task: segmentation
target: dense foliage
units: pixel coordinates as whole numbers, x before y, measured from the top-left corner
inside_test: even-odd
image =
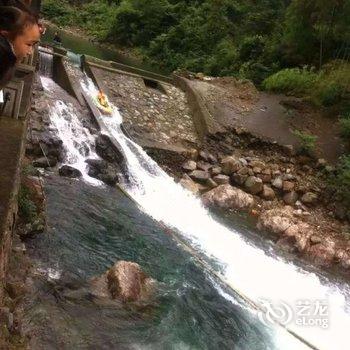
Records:
[[[45,16],[63,25],[80,25],[98,38],[124,46],[138,47],[148,59],[170,70],[186,68],[192,71],[199,71],[213,75],[232,75],[251,79],[259,84],[270,75],[282,68],[305,65],[318,67],[333,59],[343,59],[348,53],[348,43],[350,39],[350,0],[186,0],[121,0],[65,1],[43,0],[43,11]]]
[[[315,104],[324,107],[328,107],[339,104],[348,96],[350,85],[350,64],[343,60],[336,60],[324,65],[321,70],[315,72],[314,70],[294,68],[290,69],[284,69],[272,75],[265,80],[262,85],[267,90],[277,92],[281,92],[304,97],[308,96],[311,101]]]
[[[331,185],[336,195],[338,200],[342,201],[349,209],[350,205],[350,156],[343,156],[339,163],[337,167],[336,173],[330,178]]]

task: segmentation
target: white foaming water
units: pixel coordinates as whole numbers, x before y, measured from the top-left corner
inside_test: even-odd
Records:
[[[113,117],[104,117],[104,122],[111,136],[118,140],[125,154],[130,182],[125,189],[140,205],[144,211],[154,218],[179,231],[185,238],[189,240],[195,249],[199,249],[209,257],[213,257],[224,265],[224,278],[227,283],[251,300],[260,305],[262,299],[271,301],[273,305],[279,305],[280,300],[293,309],[294,317],[286,326],[292,331],[319,349],[326,350],[344,350],[349,349],[350,337],[348,333],[350,326],[350,316],[346,310],[346,295],[350,296],[346,286],[340,288],[327,282],[322,282],[316,274],[310,273],[277,257],[268,256],[260,249],[251,245],[236,231],[228,228],[214,220],[198,199],[173,181],[139,146],[125,136],[120,127],[122,117],[115,107]],[[298,308],[298,301],[310,302],[312,307],[320,301],[325,301],[328,305],[327,309],[329,325],[326,329],[310,325],[298,325],[294,319],[303,317]],[[287,350],[296,350],[309,348],[293,337],[280,327],[274,327],[274,337],[276,349]],[[97,92],[91,81],[87,87],[82,83],[83,88],[88,90],[92,98]],[[313,316],[306,307],[306,316],[317,318],[324,316],[321,312]]]
[[[88,129],[84,127],[78,117],[78,114],[73,105],[57,100],[50,108],[50,120],[57,132],[58,137],[62,140],[64,148],[66,152],[65,160],[64,164],[69,165],[77,169],[82,173],[83,179],[93,185],[101,185],[100,181],[89,176],[88,173],[88,165],[85,161],[87,158],[92,159],[97,159],[99,158],[95,151],[95,138]],[[59,88],[55,82],[51,78],[41,77],[41,81],[44,88],[49,94],[54,94]]]
[[[50,53],[53,51],[47,48],[40,47],[40,55],[39,66],[40,74],[46,77],[52,77],[53,67],[53,55]]]

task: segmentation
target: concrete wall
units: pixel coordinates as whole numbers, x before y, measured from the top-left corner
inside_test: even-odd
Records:
[[[24,158],[27,130],[27,123],[26,116],[29,109],[32,93],[32,89],[35,61],[33,58],[30,65],[20,64],[16,72],[14,79],[8,85],[13,85],[12,89],[17,89],[20,93],[16,94],[17,98],[11,101],[13,114],[12,112],[6,116],[0,116],[0,305],[2,305],[9,258],[11,253],[13,234],[18,212],[18,196],[20,185],[20,180],[23,156]]]
[[[161,83],[174,84],[173,78],[165,76],[141,69],[134,67],[115,62],[110,61],[106,61],[92,57],[87,55],[83,55],[83,63],[86,71],[89,75],[89,66],[93,67],[105,69],[105,70],[117,73],[121,73],[132,76],[140,77],[144,79],[150,80]]]
[[[189,80],[178,75],[174,75],[174,83],[181,89],[186,93],[192,114],[194,123],[196,127],[199,136],[202,140],[207,134],[214,134],[225,131],[221,126],[216,123],[206,107],[204,101],[200,95],[192,88]]]
[[[74,97],[82,104],[84,103],[82,95],[78,93],[77,89],[77,85],[76,83],[72,81],[65,68],[63,61],[64,57],[56,56],[56,54],[53,58],[53,80],[62,88],[66,91],[72,96]]]
[[[24,155],[27,129],[27,122],[10,118],[4,117],[0,121],[0,306],[2,302],[4,287],[9,258],[11,251],[13,232],[17,217],[18,207],[18,193],[20,185],[20,176],[22,160]]]

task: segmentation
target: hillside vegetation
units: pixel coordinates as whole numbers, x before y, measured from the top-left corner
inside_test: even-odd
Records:
[[[140,48],[145,56],[170,70],[186,68],[192,71],[200,71],[212,75],[238,75],[260,83],[267,77],[282,68],[304,65],[319,67],[331,60],[345,58],[349,55],[350,25],[350,0],[342,0],[190,0],[186,1],[168,0],[121,0],[67,1],[43,0],[43,15],[61,25],[73,25],[82,27],[102,41],[107,41],[123,46]]]

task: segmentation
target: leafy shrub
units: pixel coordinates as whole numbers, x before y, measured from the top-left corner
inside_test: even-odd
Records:
[[[331,62],[324,66],[321,72],[313,90],[312,98],[313,102],[317,105],[328,107],[338,104],[343,98],[346,94],[349,89],[350,83],[350,64],[343,61],[336,60]]]
[[[79,26],[83,28],[90,34],[101,41],[105,41],[108,37],[110,30],[111,26],[112,26],[117,8],[117,6],[110,6],[105,2],[96,1],[92,1],[85,4],[78,10],[76,8],[73,12],[73,24]]]
[[[342,115],[340,119],[340,123],[341,135],[344,139],[350,143],[350,110],[349,110]]]
[[[240,45],[239,51],[239,55],[241,60],[244,61],[256,60],[257,59],[263,54],[265,46],[265,42],[264,38],[260,35],[255,35],[257,36],[247,37],[243,39]]]
[[[270,69],[259,62],[249,61],[242,64],[239,70],[239,76],[242,78],[252,80],[255,84],[260,85],[262,81],[264,81],[266,78],[270,73]]]
[[[37,216],[37,209],[35,204],[30,198],[29,192],[27,188],[25,186],[21,186],[18,195],[18,203],[19,215],[23,218],[28,222],[30,222],[34,221]]]
[[[292,69],[285,69],[278,72],[267,78],[263,83],[263,88],[269,91],[288,93],[295,95],[300,95],[307,94],[315,83],[317,79],[317,74],[309,70],[305,69],[294,68]]]
[[[309,134],[306,133],[299,130],[295,130],[294,132],[293,130],[293,134],[299,138],[301,145],[301,151],[306,153],[308,154],[312,154],[315,149],[316,142],[317,138],[317,136]]]
[[[67,24],[71,21],[72,16],[73,12],[71,8],[66,0],[61,1],[51,0],[44,0],[42,3],[42,12],[44,16],[48,19],[52,20],[57,23],[62,25]]]
[[[347,156],[343,156],[340,161],[339,165],[338,165],[336,174],[334,176],[331,180],[331,185],[337,194],[338,198],[343,201],[346,205],[350,205],[350,157],[349,155]]]
[[[146,1],[134,0],[124,0],[117,9],[112,23],[109,36],[122,45],[130,46],[135,45],[144,46],[148,46],[151,41],[159,35],[165,32],[166,30],[173,22],[172,17],[169,13],[170,5],[167,0],[150,0]]]
[[[213,55],[208,58],[204,66],[204,73],[210,75],[214,76],[227,75],[233,75],[237,73],[238,56],[238,52],[232,40],[226,38],[219,42],[219,44],[217,45]]]
[[[342,98],[343,91],[342,86],[336,83],[338,82],[333,82],[329,83],[326,79],[318,86],[318,88],[315,95],[317,104],[327,107],[334,105],[340,102]]]

